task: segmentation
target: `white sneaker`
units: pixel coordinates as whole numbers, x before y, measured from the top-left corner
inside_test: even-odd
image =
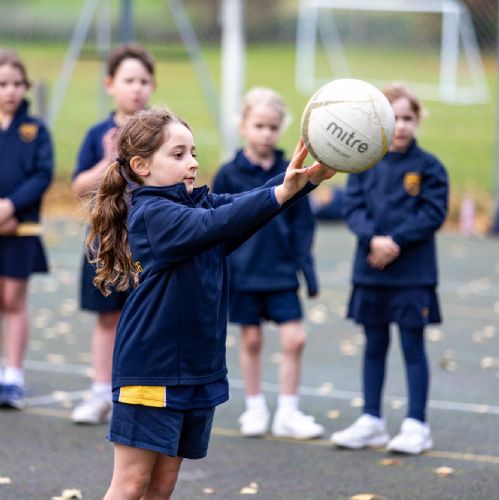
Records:
[[[94,394],[92,394],[89,399],[85,400],[73,410],[71,417],[73,422],[81,424],[102,424],[110,421],[112,409],[112,403]]]
[[[269,429],[270,414],[266,406],[259,408],[247,409],[239,418],[238,420],[240,424],[240,431],[243,436],[248,437],[260,437],[267,433]]]
[[[402,423],[399,434],[394,437],[387,445],[387,450],[395,452],[411,454],[419,454],[426,450],[430,450],[433,446],[430,428],[428,424],[412,418],[406,418]]]
[[[297,409],[292,410],[277,410],[274,416],[272,427],[272,433],[274,436],[285,437],[289,437],[297,439],[311,439],[320,437],[324,433],[324,428],[314,420],[313,416],[303,414],[302,412]]]
[[[343,430],[333,433],[330,438],[331,442],[340,447],[355,449],[359,449],[367,447],[374,447],[386,445],[390,438],[387,432],[384,420],[380,418],[367,414],[363,414],[350,426]]]

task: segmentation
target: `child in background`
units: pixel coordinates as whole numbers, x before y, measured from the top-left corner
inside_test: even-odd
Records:
[[[431,449],[433,444],[429,425],[425,419],[429,385],[429,371],[424,342],[424,329],[427,324],[441,322],[436,286],[438,282],[435,234],[445,220],[448,201],[448,181],[445,169],[435,157],[418,146],[415,136],[422,114],[422,105],[413,93],[400,84],[392,84],[383,91],[393,107],[396,123],[393,141],[387,154],[376,166],[366,172],[349,176],[344,204],[345,217],[350,228],[359,238],[353,268],[353,289],[348,308],[348,317],[363,325],[366,338],[363,366],[364,409],[362,415],[349,427],[332,435],[331,441],[339,446],[350,448],[387,445],[387,449],[396,452],[415,454]],[[389,323],[398,324],[405,364],[408,387],[408,411],[397,436],[390,440],[381,413],[381,399],[385,375],[385,364],[390,338]]]
[[[216,195],[208,193],[207,187],[194,188],[198,166],[193,136],[187,124],[165,109],[139,112],[128,121],[119,137],[117,161],[108,168],[98,190],[87,247],[98,270],[94,282],[105,295],[112,290],[126,290],[132,281],[139,281],[125,305],[119,322],[113,359],[113,407],[109,438],[114,443],[115,459],[113,478],[105,499],[171,498],[183,458],[198,459],[206,455],[215,406],[229,399],[225,353],[228,289],[226,256],[290,204],[306,194],[324,179],[332,177],[334,171],[316,163],[308,168],[301,168],[308,151],[301,140],[286,172],[258,190],[238,195]]]
[[[318,287],[312,254],[314,219],[308,198],[304,197],[291,208],[268,224],[230,256],[229,262],[230,290],[229,313],[230,321],[241,325],[241,340],[240,364],[246,391],[246,410],[239,419],[241,434],[250,437],[260,436],[268,432],[270,415],[261,386],[261,358],[263,343],[261,320],[269,320],[277,322],[283,356],[279,369],[280,392],[272,426],[272,434],[302,439],[316,438],[323,433],[324,428],[299,410],[298,386],[300,378],[302,354],[306,340],[302,319],[302,310],[298,295],[298,273],[303,272],[310,298],[317,295]],[[243,150],[238,151],[234,159],[221,167],[214,180],[213,189],[215,193],[238,193],[258,187],[286,169],[288,164],[283,152],[276,148],[286,117],[286,107],[281,97],[271,89],[257,87],[247,92],[242,101],[240,132],[245,141]]]
[[[79,198],[87,198],[96,191],[98,184],[109,166],[117,156],[116,141],[118,131],[134,113],[145,108],[155,87],[155,71],[153,57],[139,45],[130,44],[117,47],[109,56],[105,83],[108,94],[113,97],[116,108],[108,118],[92,127],[88,132],[80,149],[77,165],[73,175],[73,190]],[[81,284],[81,308],[97,314],[97,320],[94,328],[92,342],[93,381],[90,399],[85,400],[73,410],[72,419],[75,423],[96,424],[107,422],[112,408],[111,377],[112,355],[116,328],[120,313],[128,294],[116,291],[106,298],[92,283],[96,271],[84,255],[82,267]]]
[[[29,338],[29,321],[27,299],[29,278],[32,273],[46,273],[48,269],[47,260],[41,238],[40,215],[41,200],[51,182],[53,171],[53,149],[49,131],[41,121],[28,115],[29,104],[25,97],[30,85],[25,65],[14,52],[0,49],[0,264],[0,342],[2,338],[1,331],[3,318],[6,326],[6,353],[7,365],[4,372],[0,369],[0,405],[17,409],[25,408],[25,387],[23,364]]]

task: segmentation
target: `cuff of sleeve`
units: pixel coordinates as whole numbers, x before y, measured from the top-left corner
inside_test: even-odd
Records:
[[[270,194],[272,201],[276,208],[280,208],[281,205],[278,202],[276,197],[275,192],[276,187],[272,187],[270,190]]]
[[[403,246],[404,242],[404,240],[402,236],[398,234],[394,234],[390,235],[392,239],[395,243],[401,247]]]
[[[363,235],[359,237],[359,240],[362,245],[367,247],[368,249],[370,246],[370,242],[372,238],[372,236],[370,235]]]

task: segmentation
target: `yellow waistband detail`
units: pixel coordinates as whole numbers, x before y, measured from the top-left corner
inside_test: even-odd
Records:
[[[0,228],[0,235],[17,236],[41,236],[43,233],[43,229],[41,223],[31,222],[24,222],[19,224],[14,234],[3,233]]]
[[[166,407],[166,387],[162,386],[124,386],[120,388],[119,402],[123,403],[140,405],[154,407]]]

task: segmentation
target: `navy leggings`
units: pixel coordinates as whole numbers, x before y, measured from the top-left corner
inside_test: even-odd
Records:
[[[413,328],[399,327],[401,344],[405,362],[408,391],[408,417],[424,422],[426,418],[426,407],[429,383],[429,371],[424,342],[424,328]],[[377,417],[381,417],[381,398],[385,375],[385,363],[390,341],[389,325],[364,325],[366,340],[364,355],[363,376],[364,400],[364,412]]]

